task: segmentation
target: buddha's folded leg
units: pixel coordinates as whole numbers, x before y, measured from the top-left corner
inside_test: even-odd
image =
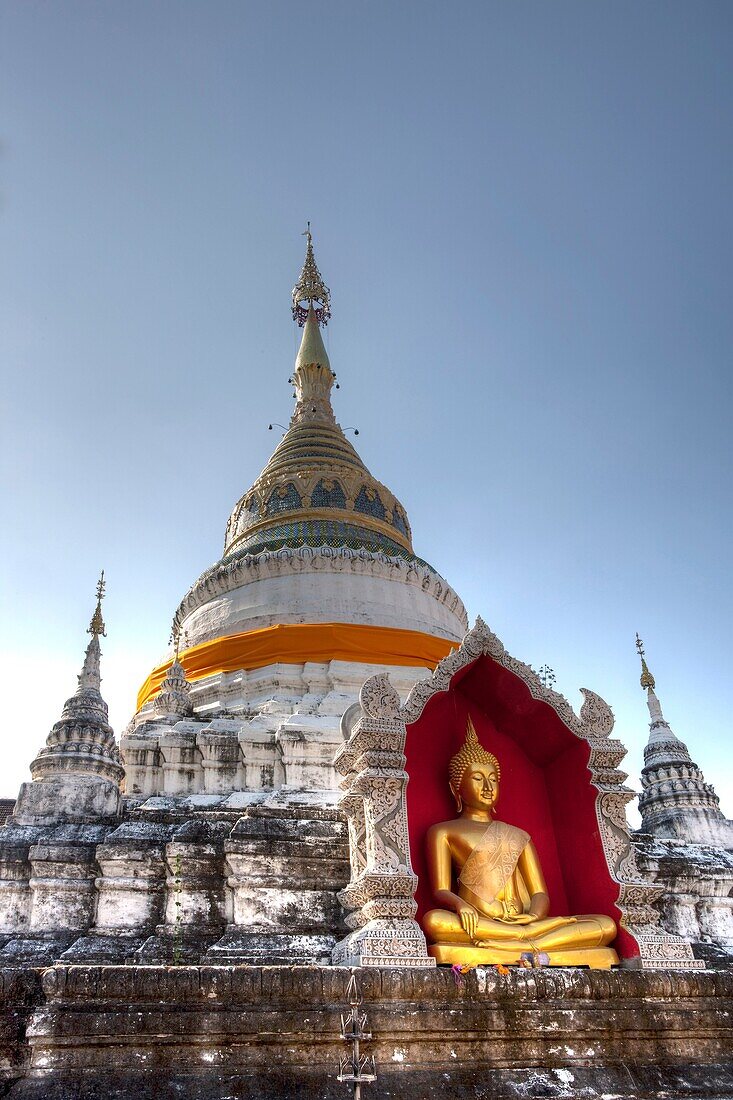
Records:
[[[558,928],[542,929],[543,922],[538,922],[526,926],[528,934],[536,945],[544,950],[582,948],[605,946],[613,941],[617,933],[616,925],[611,918],[601,915],[586,915],[577,917],[573,923]]]
[[[445,910],[435,909],[426,913],[422,921],[423,929],[428,939],[433,942],[467,943],[471,942],[467,934],[462,927],[460,920],[455,913]]]
[[[533,938],[533,924],[519,925],[500,921],[482,916],[478,918],[475,936],[473,941],[463,928],[459,917],[451,911],[435,909],[428,912],[423,919],[423,928],[428,938],[434,943],[473,943],[480,941],[487,943],[498,943],[509,946],[516,944],[525,945]],[[556,923],[551,919],[550,923]]]
[[[612,942],[617,932],[615,924],[611,918],[600,915],[580,916],[571,922],[561,918],[546,918],[527,924],[504,922],[481,916],[478,920],[473,940],[464,930],[456,913],[437,909],[428,912],[423,919],[423,928],[429,940],[435,943],[475,943],[479,941],[487,945],[494,944],[509,948],[516,945],[546,950],[563,948],[567,949],[604,946]],[[564,922],[558,925],[558,919]]]

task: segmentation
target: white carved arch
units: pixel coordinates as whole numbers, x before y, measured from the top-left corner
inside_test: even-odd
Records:
[[[617,768],[627,752],[621,742],[611,738],[614,722],[612,710],[597,693],[581,688],[584,700],[578,716],[563,695],[545,686],[535,670],[512,656],[480,617],[458,647],[439,663],[431,677],[415,684],[403,706],[386,673],[373,676],[364,683],[360,696],[362,716],[351,728],[350,734],[333,764],[344,777],[343,786],[346,792],[342,805],[348,816],[356,791],[364,796],[365,817],[372,830],[371,848],[401,853],[399,865],[391,869],[383,857],[372,870],[378,872],[378,884],[363,862],[362,851],[353,854],[352,868],[361,869],[340,897],[351,912],[347,923],[358,930],[335,948],[334,961],[356,965],[397,965],[401,950],[412,957],[411,965],[425,965],[422,944],[416,952],[416,939],[423,935],[411,917],[407,894],[413,873],[409,860],[409,840],[404,798],[404,749],[407,725],[418,721],[431,697],[449,690],[454,674],[485,655],[513,673],[526,685],[532,697],[549,704],[570,732],[590,745],[588,765],[596,792],[596,816],[609,873],[619,888],[617,905],[621,912],[621,923],[637,941],[640,951],[638,965],[645,968],[698,969],[705,965],[694,959],[690,943],[663,930],[654,903],[663,891],[640,878],[624,806],[635,794],[623,784],[627,776]],[[368,905],[375,890],[389,923],[389,961],[376,962],[364,949],[374,904]],[[399,776],[401,809],[389,817],[389,830],[381,828],[387,815],[380,812],[386,787]],[[400,950],[400,935],[407,937]],[[370,805],[376,796],[380,805]]]

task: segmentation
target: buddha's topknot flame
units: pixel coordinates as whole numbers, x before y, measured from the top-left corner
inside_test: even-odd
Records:
[[[500,779],[500,768],[498,760],[480,744],[470,715],[467,721],[466,737],[462,747],[451,759],[449,767],[449,775],[450,785],[457,796],[466,769],[472,764],[487,764],[494,767],[498,779]]]

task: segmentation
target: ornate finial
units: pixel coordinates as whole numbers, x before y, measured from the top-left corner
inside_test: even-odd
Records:
[[[547,689],[554,690],[554,686],[556,681],[556,677],[553,669],[549,665],[545,664],[538,671],[539,678],[544,688]]]
[[[101,602],[105,594],[106,583],[104,579],[104,570],[102,570],[96,589],[97,602],[96,607],[87,632],[94,636],[102,636],[106,637],[106,630],[101,609]]]
[[[459,799],[458,793],[464,773],[470,764],[488,764],[494,767],[498,778],[500,778],[500,769],[498,760],[480,744],[470,715],[467,720],[466,738],[459,752],[451,758],[449,766],[449,775],[450,785],[457,800]]]
[[[331,315],[329,288],[324,283],[314,258],[309,221],[304,235],[307,239],[306,258],[298,280],[292,291],[292,310],[293,318],[301,328],[308,318],[309,310],[313,309],[316,319],[320,325],[326,325]]]
[[[636,636],[636,647],[640,657],[642,669],[642,673],[640,679],[640,683],[643,688],[655,690],[655,681],[653,676],[649,670],[645,658],[645,653],[642,641],[637,631]]]
[[[173,645],[174,651],[174,662],[178,664],[180,648],[183,647],[184,649],[188,647],[188,633],[185,631],[181,631],[180,625],[174,617],[169,641],[169,644]]]

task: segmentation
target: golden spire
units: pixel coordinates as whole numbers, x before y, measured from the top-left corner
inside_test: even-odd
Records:
[[[102,615],[101,602],[104,597],[106,585],[104,578],[104,570],[102,570],[97,586],[96,594],[97,598],[97,604],[87,632],[95,637],[102,636],[106,637],[106,630],[104,621]]]
[[[402,557],[413,556],[410,525],[404,508],[387,487],[374,479],[345,433],[355,429],[338,425],[331,401],[332,388],[338,387],[320,329],[330,314],[330,292],[324,285],[313,256],[310,227],[306,230],[307,244],[306,260],[292,296],[294,318],[302,328],[301,342],[290,379],[296,404],[283,436],[260,476],[235,505],[226,528],[224,556],[274,549],[332,545]]]
[[[296,357],[293,384],[296,388],[297,397],[297,372],[299,367],[314,364],[326,370],[327,388],[329,392],[335,376],[330,367],[330,361],[323,342],[315,310],[312,304],[308,308],[300,347]]]
[[[306,258],[299,277],[292,291],[292,310],[293,318],[301,328],[308,318],[311,309],[319,325],[326,325],[331,315],[330,300],[330,290],[325,284],[315,261],[312,244],[312,236],[310,230],[310,221],[303,235],[307,238]]]
[[[640,657],[642,670],[640,682],[642,688],[655,690],[655,681],[653,676],[649,670],[645,658],[645,653],[642,641],[637,631],[636,636],[636,647]]]

